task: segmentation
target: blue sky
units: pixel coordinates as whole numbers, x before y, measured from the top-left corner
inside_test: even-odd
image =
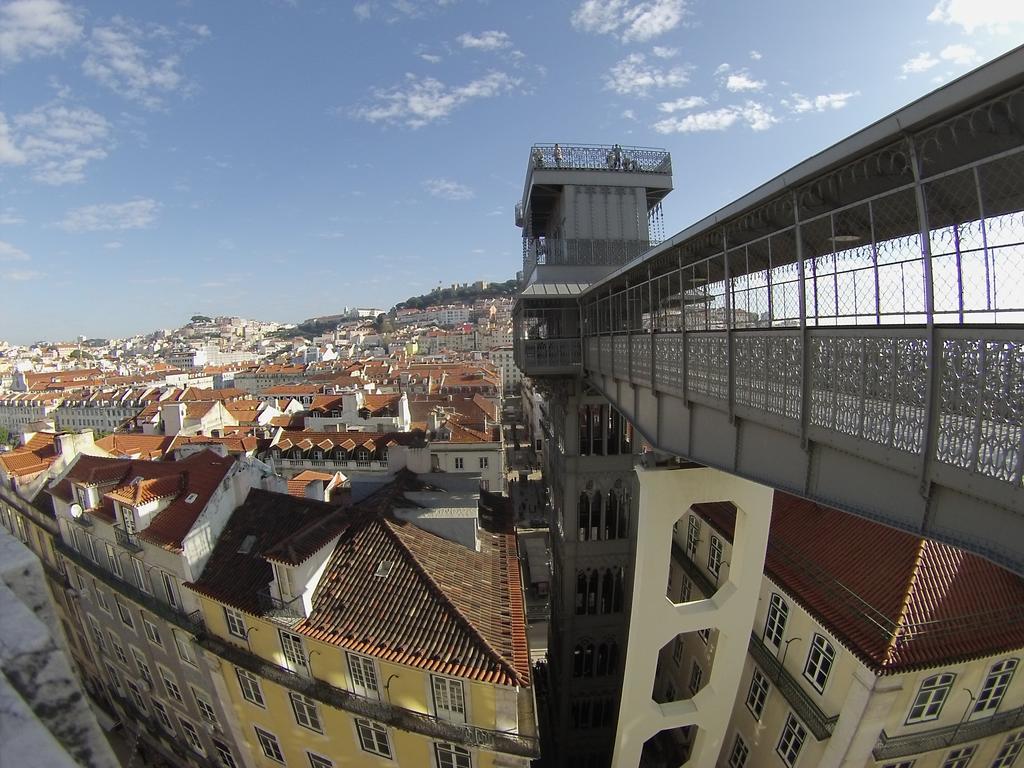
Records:
[[[83,335],[111,337],[179,325],[195,312],[294,321],[353,305],[388,305],[442,282],[509,279],[521,265],[521,241],[512,216],[532,142],[601,143],[666,147],[673,155],[675,190],[665,203],[666,233],[673,233],[798,162],[966,71],[1024,42],[1024,3],[1004,0],[935,0],[845,3],[793,0],[779,4],[698,0],[551,0],[544,2],[409,0],[130,3],[10,0],[0,7],[0,339],[18,343]]]

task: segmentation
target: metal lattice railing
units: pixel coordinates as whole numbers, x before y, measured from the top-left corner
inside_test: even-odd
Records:
[[[632,171],[663,174],[671,174],[671,165],[670,154],[666,150],[642,147],[622,147],[616,145],[542,144],[534,144],[530,151],[530,166],[537,169],[546,168],[589,170]]]
[[[1019,325],[1024,322],[1024,89],[1020,88],[885,146],[774,197],[741,214],[717,222],[668,248],[654,248],[640,261],[592,287],[581,296],[585,368],[721,407],[753,421],[782,418],[803,436],[845,435],[908,454],[924,454],[925,462],[964,471],[1020,489],[1024,480],[1024,338]]]

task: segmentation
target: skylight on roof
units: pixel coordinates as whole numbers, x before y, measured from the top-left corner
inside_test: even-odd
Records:
[[[191,493],[185,498],[185,503],[188,504],[195,502],[198,497],[198,493]]]
[[[251,551],[257,539],[255,535],[250,534],[245,537],[238,549],[237,552],[241,554],[249,554]]]
[[[386,578],[390,573],[394,564],[393,561],[383,560],[379,565],[374,575],[381,578]]]

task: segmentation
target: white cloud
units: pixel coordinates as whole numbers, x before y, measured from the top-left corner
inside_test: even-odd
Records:
[[[969,34],[980,28],[992,33],[1004,34],[1010,32],[1013,26],[1024,23],[1024,5],[1018,0],[940,0],[927,18],[931,21],[960,26]]]
[[[412,128],[418,128],[447,118],[455,109],[475,99],[492,98],[508,91],[519,85],[521,81],[502,72],[493,71],[482,77],[460,86],[449,86],[434,78],[406,74],[406,84],[375,92],[376,103],[371,106],[357,108],[353,112],[355,117],[371,122],[382,122],[402,124]]]
[[[757,61],[762,60],[763,56],[758,50],[752,50],[749,52],[749,56],[752,60]]]
[[[706,105],[706,100],[702,97],[694,96],[677,99],[673,101],[659,103],[658,110],[669,114],[692,109]]]
[[[0,8],[0,64],[17,62],[27,58],[51,54],[63,51],[80,37],[82,31],[72,7],[58,0],[14,0]]]
[[[924,72],[939,64],[939,60],[927,52],[923,52],[905,62],[902,66],[902,71],[904,75]]]
[[[783,100],[782,104],[794,113],[821,112],[831,109],[836,110],[846,107],[851,98],[857,96],[860,92],[839,92],[808,97],[798,93],[794,93],[791,100]]]
[[[511,42],[507,33],[495,30],[487,30],[478,35],[473,35],[469,33],[465,33],[459,36],[457,40],[462,47],[487,51],[498,50],[510,47]]]
[[[181,59],[175,47],[187,47],[173,34],[164,28],[147,31],[130,21],[116,16],[108,26],[98,26],[93,29],[87,46],[88,53],[82,67],[85,73],[113,91],[152,109],[162,107],[165,96],[189,90],[189,84],[180,70]],[[142,45],[148,39],[158,40],[168,50],[162,55],[155,55]]]
[[[85,178],[85,169],[89,162],[106,158],[110,128],[106,118],[85,107],[71,108],[58,103],[37,108],[31,112],[18,115],[13,118],[13,132],[7,133],[5,120],[0,114],[0,163],[26,164],[35,180],[52,185],[80,182]]]
[[[14,282],[26,281],[41,278],[45,276],[44,273],[34,270],[11,270],[13,271],[4,272],[2,276],[6,280]]]
[[[679,52],[678,48],[662,46],[654,46],[652,49],[652,54],[656,57],[664,59],[668,59],[677,56]]]
[[[944,48],[939,54],[940,58],[958,65],[970,65],[979,62],[980,58],[973,47],[963,44],[953,44]]]
[[[422,53],[418,57],[429,63],[439,63],[442,59],[441,55]]]
[[[660,67],[647,64],[645,56],[640,53],[634,53],[614,65],[605,77],[606,88],[620,94],[645,95],[653,88],[661,88],[680,87],[689,81],[689,71],[687,67],[680,66],[664,69]]]
[[[109,203],[89,205],[74,209],[68,212],[58,226],[70,232],[96,231],[111,231],[146,228],[154,221],[161,205],[153,199],[138,199],[123,203]]]
[[[372,7],[370,3],[365,2],[359,3],[353,6],[353,12],[357,18],[363,21],[368,20],[372,13]]]
[[[468,186],[452,180],[443,178],[435,178],[424,181],[423,185],[427,192],[432,196],[448,200],[467,200],[472,198],[476,195]]]
[[[25,218],[19,214],[15,208],[11,207],[6,207],[0,214],[0,225],[7,226],[13,226],[23,224],[26,222]]]
[[[681,22],[686,12],[686,0],[642,0],[638,3],[627,0],[584,0],[573,13],[571,19],[573,26],[587,32],[616,35],[624,42],[645,42],[673,29]]]
[[[714,73],[716,76],[726,74],[731,68],[728,63],[722,63],[716,68]]]
[[[28,261],[30,257],[23,251],[11,244],[0,240],[0,262]]]
[[[654,124],[654,129],[661,134],[723,131],[738,123],[745,123],[751,130],[758,131],[766,130],[779,121],[768,106],[748,100],[745,104],[730,106],[708,111],[693,113],[680,117],[666,118]]]
[[[756,80],[750,77],[746,71],[741,71],[736,73],[728,75],[725,80],[725,88],[731,92],[760,91],[765,87],[766,82]]]
[[[621,113],[621,117],[627,120],[636,121],[636,116],[634,110],[630,109],[626,109]]]
[[[119,241],[110,241],[103,244],[103,247],[108,250],[118,250],[123,247],[123,243]]]
[[[11,130],[4,113],[0,111],[0,165],[20,165],[26,162],[27,158],[24,152],[16,146]]]

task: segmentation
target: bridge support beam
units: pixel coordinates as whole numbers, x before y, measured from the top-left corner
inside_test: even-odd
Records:
[[[771,516],[773,489],[709,468],[639,468],[639,522],[636,548],[629,636],[613,762],[615,768],[638,767],[645,741],[660,731],[695,724],[697,733],[688,766],[713,768],[720,752],[744,666],[734,661],[745,657],[759,596]],[[732,560],[726,576],[715,594],[706,599],[676,605],[666,597],[674,523],[695,503],[732,501],[737,508]],[[660,649],[679,634],[706,628],[718,629],[717,660],[704,687],[689,700],[658,704],[652,697]]]

